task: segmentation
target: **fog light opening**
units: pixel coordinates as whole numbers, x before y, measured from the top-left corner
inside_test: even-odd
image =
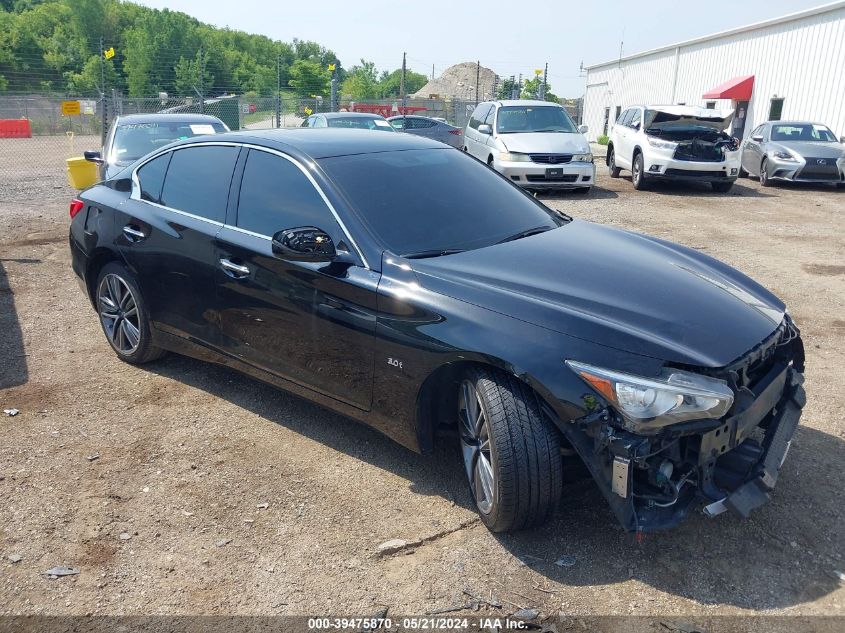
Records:
[[[661,170],[662,166],[663,165],[651,165],[649,168],[649,172],[658,172]]]

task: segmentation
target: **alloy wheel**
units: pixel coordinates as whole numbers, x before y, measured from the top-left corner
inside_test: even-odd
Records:
[[[116,351],[125,355],[129,355],[136,351],[140,344],[140,323],[137,302],[127,282],[117,274],[109,273],[103,277],[99,285],[97,294],[99,314],[102,326],[109,341]]]
[[[489,514],[493,506],[495,491],[495,478],[492,465],[491,444],[489,421],[476,386],[468,379],[461,384],[459,402],[459,420],[461,445],[465,469],[477,506],[482,513]]]

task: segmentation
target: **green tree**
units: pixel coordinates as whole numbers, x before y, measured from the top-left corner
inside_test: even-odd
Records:
[[[207,70],[205,64],[205,59],[202,53],[198,51],[194,59],[188,59],[181,56],[174,69],[175,78],[174,83],[174,91],[180,95],[192,95],[198,93],[204,96],[210,92],[214,82],[214,77]]]
[[[288,83],[294,90],[297,96],[301,98],[308,97],[315,95],[325,96],[329,94],[330,88],[330,74],[326,66],[322,65],[318,60],[310,59],[298,59],[292,65],[289,72],[290,78]]]
[[[384,72],[381,77],[379,85],[380,96],[384,98],[396,98],[400,96],[401,79],[402,69],[397,69],[390,73]],[[417,92],[428,82],[428,78],[424,75],[411,71],[406,71],[406,94],[412,94]]]
[[[361,59],[361,65],[352,66],[348,71],[346,77],[341,86],[341,94],[345,97],[355,100],[375,99],[379,97],[379,86],[378,75],[374,63]]]
[[[107,91],[118,84],[118,77],[113,60],[105,60],[101,63],[99,53],[90,57],[79,72],[69,71],[65,72],[65,79],[68,93],[77,96],[96,96]],[[105,78],[105,86],[101,85],[103,77]]]
[[[525,80],[523,84],[522,92],[520,98],[525,99],[538,99],[540,94],[543,81],[542,75],[539,75],[534,78]],[[551,102],[559,102],[559,98],[551,92],[551,84],[548,84],[546,90],[544,100]]]

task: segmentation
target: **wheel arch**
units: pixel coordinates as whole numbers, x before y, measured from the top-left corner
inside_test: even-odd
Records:
[[[605,156],[605,162],[606,166],[610,166],[610,156],[613,151],[614,151],[612,142],[608,142],[607,148]]]
[[[96,310],[96,283],[100,272],[104,266],[111,262],[117,262],[125,265],[125,261],[117,251],[103,247],[99,247],[93,251],[88,261],[85,272],[85,284],[89,300]]]
[[[455,414],[457,410],[457,385],[463,375],[472,367],[485,368],[504,372],[513,376],[528,387],[537,397],[542,407],[550,413],[555,410],[535,381],[510,363],[497,357],[487,356],[469,357],[463,356],[444,363],[432,370],[422,383],[418,391],[416,401],[416,425],[417,439],[420,452],[425,453],[432,451],[439,429],[457,421]]]

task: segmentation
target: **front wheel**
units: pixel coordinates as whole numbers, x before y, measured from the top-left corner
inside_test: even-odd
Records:
[[[511,532],[541,524],[553,514],[561,495],[562,481],[562,466],[559,434],[541,410],[536,394],[526,385],[513,376],[494,370],[479,368],[467,373],[460,384],[458,399],[459,432],[464,465],[473,498],[483,522],[492,532]]]
[[[728,192],[733,186],[733,181],[724,182],[716,181],[711,183],[711,187],[715,192],[724,193]]]
[[[607,151],[609,151],[609,155],[607,160],[609,177],[614,178],[618,178],[620,175],[621,169],[616,166],[615,159],[615,152],[612,147]]]
[[[152,344],[147,308],[139,287],[131,273],[123,265],[112,261],[102,268],[99,274],[96,287],[96,302],[100,323],[107,340],[120,359],[132,364],[141,364],[157,359],[163,355],[164,351]]]
[[[767,160],[764,159],[761,165],[760,172],[759,181],[761,186],[766,187],[771,186],[771,181],[769,176]]]

